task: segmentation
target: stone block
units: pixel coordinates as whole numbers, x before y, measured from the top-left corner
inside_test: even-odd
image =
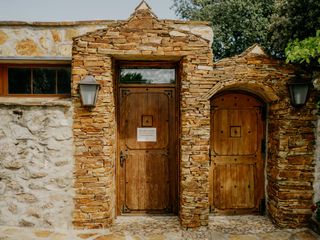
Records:
[[[33,42],[35,41],[31,39],[25,39],[20,41],[16,44],[16,45],[15,49],[17,53],[17,55],[26,56],[38,56],[42,55],[42,53],[37,44],[37,43]]]
[[[2,45],[7,42],[8,38],[8,36],[4,31],[0,30],[0,45]]]

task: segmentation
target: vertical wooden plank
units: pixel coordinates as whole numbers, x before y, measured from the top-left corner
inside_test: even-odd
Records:
[[[254,207],[255,197],[255,191],[257,186],[255,186],[254,176],[255,174],[255,170],[254,172],[255,168],[254,165],[250,165],[250,176],[249,174],[250,178],[250,195],[249,208],[253,208]],[[259,187],[261,187],[260,185]]]
[[[237,207],[240,208],[245,208],[246,206],[246,201],[245,194],[247,190],[245,178],[246,176],[245,166],[244,166],[241,164],[239,164],[238,167],[238,181],[239,185],[238,194],[238,202]]]
[[[232,150],[230,151],[230,155],[239,155],[239,145],[241,145],[241,138],[237,137],[231,137],[230,135],[230,139],[232,146]],[[229,125],[229,128],[234,127],[242,126],[241,125],[239,122],[239,111],[235,109],[234,110],[230,110],[231,117],[231,121]],[[231,133],[230,134],[231,136]]]
[[[135,210],[139,209],[139,199],[136,197],[137,193],[140,194],[140,188],[139,181],[140,183],[139,174],[139,167],[134,167],[139,164],[139,158],[140,156],[136,154],[135,155],[129,154],[126,160],[126,164],[125,168],[126,172],[125,177],[126,184],[125,185],[125,205],[131,210]]]
[[[230,122],[229,117],[229,111],[227,110],[223,110],[221,111],[220,124],[219,122],[220,126],[220,151],[221,155],[228,155],[228,154],[230,150],[229,137],[228,138],[229,132],[228,126],[226,123]]]
[[[212,115],[213,115],[212,127],[213,129],[213,135],[211,143],[212,148],[214,151],[214,152],[219,154],[221,152],[220,148],[221,136],[220,129],[221,131],[220,116],[220,115],[218,111],[219,110],[215,111],[214,111]]]
[[[211,192],[212,197],[213,199],[213,203],[215,208],[221,208],[221,204],[220,200],[221,196],[221,188],[219,178],[220,180],[220,170],[218,166],[216,164],[213,169],[213,192]]]
[[[220,194],[221,193],[220,199],[220,203],[221,209],[225,209],[226,207],[226,193],[227,189],[226,184],[226,174],[227,170],[225,165],[221,165],[220,167],[219,165],[220,173],[220,177],[219,181],[221,186]]]
[[[148,196],[149,190],[149,189],[146,183],[147,181],[148,176],[146,174],[147,168],[146,170],[147,164],[147,157],[143,150],[142,152],[140,149],[140,155],[139,153],[140,157],[139,161],[137,164],[139,171],[139,178],[138,176],[139,181],[137,182],[138,186],[138,190],[135,194],[135,196],[138,200],[139,204],[139,208],[136,210],[142,210],[146,208],[148,203],[147,202],[146,196]]]
[[[225,208],[229,208],[230,205],[231,207],[231,193],[233,189],[231,175],[231,168],[230,164],[226,164],[226,169],[225,180],[226,186],[225,194],[224,199],[225,197]]]
[[[216,198],[218,203],[218,208],[221,209],[223,208],[222,203],[223,205],[223,197],[224,195],[223,196],[224,188],[223,190],[224,185],[223,187],[223,182],[220,181],[223,180],[222,170],[220,166],[218,164],[216,167],[217,171],[216,184],[218,192],[217,190],[216,194]]]

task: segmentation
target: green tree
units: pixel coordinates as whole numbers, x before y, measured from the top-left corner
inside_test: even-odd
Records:
[[[271,19],[271,23],[269,27],[268,41],[270,46],[271,54],[277,57],[281,58],[285,57],[285,49],[289,42],[296,40],[294,39],[302,40],[308,37],[313,36],[316,31],[320,28],[320,0],[276,0],[274,6],[273,14]]]
[[[214,37],[213,38],[213,51],[217,59],[234,55],[242,52],[254,43],[258,43],[267,48],[267,32],[273,9],[274,0],[174,0],[174,4],[173,7],[177,15],[184,19],[206,21],[210,21],[212,25]]]

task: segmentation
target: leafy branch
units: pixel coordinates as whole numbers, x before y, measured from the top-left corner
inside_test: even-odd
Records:
[[[287,62],[291,62],[304,63],[311,64],[315,61],[317,61],[319,65],[320,63],[320,30],[318,30],[315,37],[309,37],[305,39],[300,41],[297,39],[289,43],[285,51],[287,59],[286,60]]]

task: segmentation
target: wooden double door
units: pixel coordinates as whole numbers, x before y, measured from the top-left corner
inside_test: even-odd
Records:
[[[176,211],[177,186],[176,139],[176,99],[174,87],[161,87],[143,86],[141,85],[137,87],[119,87],[119,144],[117,169],[118,185],[118,214],[173,213]]]
[[[210,200],[211,212],[223,214],[233,214],[250,213],[258,211],[264,197],[264,144],[264,131],[265,127],[264,118],[264,104],[255,97],[242,93],[234,93],[230,92],[216,97],[211,102],[211,164],[209,181],[210,185],[210,192],[209,196]]]

